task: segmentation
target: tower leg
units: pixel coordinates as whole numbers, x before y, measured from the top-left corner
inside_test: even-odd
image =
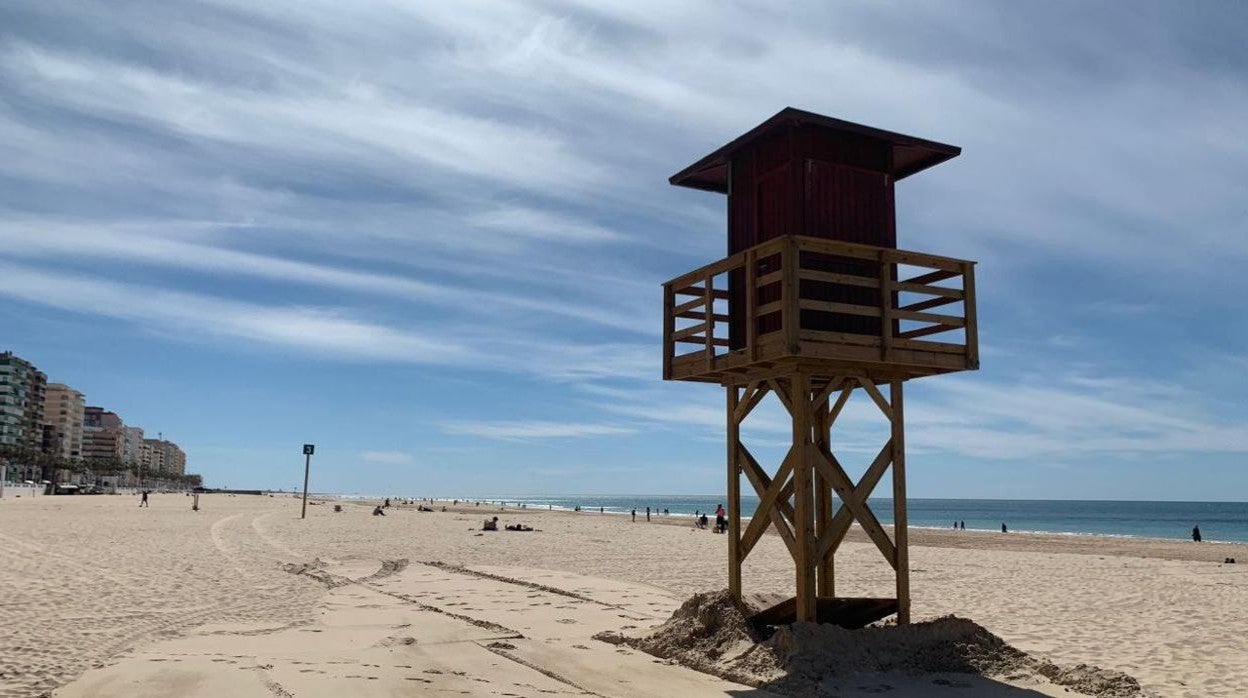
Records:
[[[892,439],[894,523],[894,539],[896,555],[896,589],[898,608],[898,625],[906,625],[910,623],[910,596],[908,546],[908,527],[906,497],[903,388],[903,380],[893,380],[890,385],[890,399],[892,411]]]
[[[798,621],[815,621],[817,613],[815,580],[817,563],[813,541],[814,514],[813,507],[813,457],[811,439],[811,401],[809,376],[797,372],[790,378],[789,393],[793,429],[794,487],[794,526],[796,574],[796,613]]]
[[[826,530],[830,527],[833,515],[831,489],[831,484],[817,468],[814,475],[815,513],[815,541],[821,540]],[[813,407],[814,413],[814,449],[831,458],[829,404],[826,397]],[[818,597],[833,597],[835,593],[834,570],[834,551],[830,550],[817,560],[816,584]]]
[[[739,400],[739,387],[730,385],[727,389],[727,468],[728,498],[727,511],[729,527],[729,560],[728,565],[729,591],[734,600],[738,602],[742,601],[740,543],[741,539],[739,441],[739,423],[736,413]],[[757,511],[756,516],[765,515]]]

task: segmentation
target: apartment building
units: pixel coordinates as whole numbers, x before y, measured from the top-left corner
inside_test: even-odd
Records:
[[[131,426],[123,426],[124,438],[122,461],[127,464],[136,465],[141,462],[142,450],[144,438],[144,431],[141,427]]]
[[[82,445],[82,456],[83,460],[106,461],[123,461],[125,452],[125,434],[123,420],[115,413],[98,406],[87,406],[84,410]]]
[[[22,446],[38,451],[42,442],[43,412],[47,381],[46,375],[33,365],[10,352],[2,352],[0,356],[0,445]]]
[[[141,463],[145,472],[153,475],[180,476],[185,474],[186,458],[185,454],[177,444],[162,439],[144,439],[141,454]]]
[[[52,440],[55,449],[53,453],[67,459],[81,459],[83,446],[83,430],[85,414],[85,396],[80,392],[64,384],[54,383],[47,385],[43,406],[43,422],[53,427]]]

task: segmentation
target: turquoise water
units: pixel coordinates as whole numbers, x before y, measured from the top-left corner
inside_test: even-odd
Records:
[[[1003,522],[1014,532],[1099,535],[1170,539],[1189,539],[1192,526],[1199,525],[1206,541],[1248,542],[1248,503],[1204,502],[1072,501],[1020,500],[910,499],[908,510],[911,527],[950,528],[954,521],[964,521],[967,529],[999,531]],[[548,496],[468,498],[506,502],[510,505],[567,510],[580,506],[583,510],[597,511],[601,506],[606,514],[627,514],[635,507],[642,516],[647,505],[654,511],[669,510],[671,516],[690,516],[696,511],[712,512],[725,499],[716,496],[594,495]],[[886,498],[871,498],[871,507],[882,523],[889,524],[892,519],[892,502]],[[757,496],[742,496],[742,514],[751,515],[758,503]]]

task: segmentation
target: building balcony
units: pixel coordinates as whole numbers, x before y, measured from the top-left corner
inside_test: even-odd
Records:
[[[664,284],[663,379],[735,384],[801,369],[824,378],[864,375],[885,380],[904,379],[979,368],[974,275],[974,262],[915,252],[801,236],[783,236],[682,275]]]

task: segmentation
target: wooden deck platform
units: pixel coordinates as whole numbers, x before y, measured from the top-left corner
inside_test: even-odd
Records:
[[[880,380],[906,379],[979,368],[973,262],[914,252],[798,236],[780,237],[673,279],[664,285],[664,379],[734,385],[795,369],[808,370],[814,378],[862,374]],[[936,334],[945,335],[942,342],[925,338]]]

